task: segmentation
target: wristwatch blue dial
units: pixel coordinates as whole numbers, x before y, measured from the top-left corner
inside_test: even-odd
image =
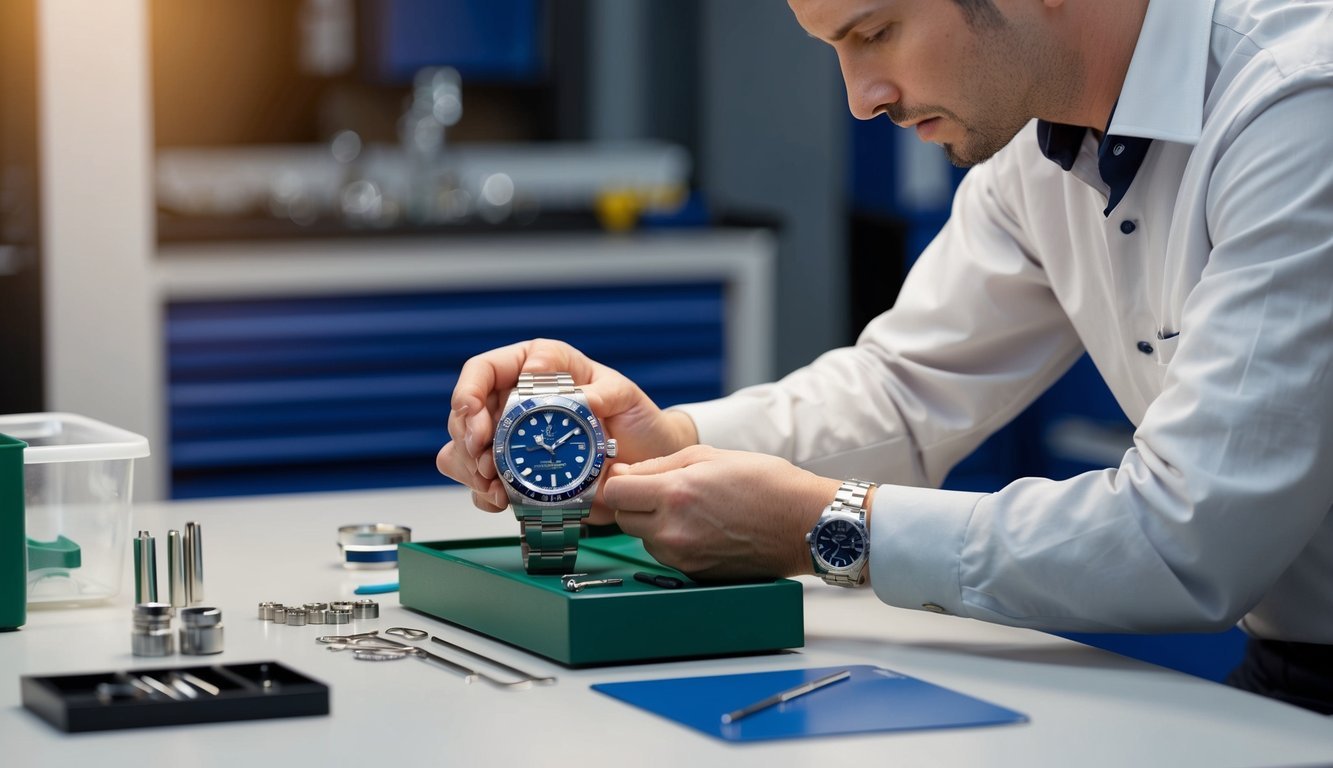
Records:
[[[567,574],[573,572],[583,520],[590,512],[605,461],[616,454],[616,443],[605,435],[600,421],[588,406],[586,397],[574,383],[570,373],[522,373],[501,414],[492,447],[495,463],[520,526],[523,564],[528,573]]]
[[[832,502],[823,512],[815,525],[805,538],[810,550],[814,572],[827,583],[838,586],[853,587],[865,584],[869,551],[869,538],[865,512],[865,501],[873,483],[856,480],[847,480],[841,485]]]
[[[587,408],[576,403],[537,406],[534,400],[529,399],[518,404],[502,419],[502,430],[508,424],[499,467],[509,483],[522,495],[533,501],[554,502],[576,497],[600,474],[605,453],[598,451],[597,441],[603,441],[595,418]]]
[[[833,519],[817,530],[813,543],[817,557],[833,569],[846,569],[865,556],[866,539],[863,529],[849,520],[841,519]]]

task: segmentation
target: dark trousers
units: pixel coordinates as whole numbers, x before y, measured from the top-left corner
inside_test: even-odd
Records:
[[[1333,714],[1333,645],[1287,642],[1250,638],[1247,643],[1246,653],[1241,663],[1227,678],[1226,684],[1317,712],[1326,715]]]

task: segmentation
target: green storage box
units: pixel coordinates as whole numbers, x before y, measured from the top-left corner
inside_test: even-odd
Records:
[[[406,543],[399,546],[400,600],[403,605],[572,666],[763,652],[804,645],[802,585],[787,579],[756,583],[703,586],[686,581],[686,587],[671,590],[633,580],[634,573],[641,571],[684,578],[682,574],[660,565],[649,556],[638,539],[619,535],[582,540],[576,570],[588,579],[622,578],[623,586],[590,588],[580,592],[565,591],[558,575],[529,575],[523,570],[518,537]]]
[[[16,629],[26,622],[27,582],[27,559],[24,482],[24,461],[23,452],[28,444],[4,434],[0,434],[0,631]]]

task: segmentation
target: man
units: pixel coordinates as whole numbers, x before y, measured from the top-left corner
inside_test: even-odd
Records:
[[[956,194],[952,218],[909,275],[895,307],[869,324],[855,347],[835,350],[781,380],[711,402],[661,412],[634,384],[561,343],[534,340],[469,360],[459,378],[439,469],[472,488],[477,506],[495,512],[508,504],[488,450],[498,405],[521,371],[570,370],[620,446],[593,521],[615,521],[660,560],[703,579],[811,573],[805,537],[846,478],[879,481],[866,500],[871,583],[884,603],[1049,630],[1156,632],[1221,630],[1239,622],[1253,640],[1233,683],[1326,713],[1333,708],[1333,242],[1333,2],[1306,0],[789,0],[799,24],[838,53],[853,114],[866,120],[882,114],[945,148],[953,162],[973,167]],[[1054,382],[1086,348],[1137,430],[1120,466],[1059,481],[1025,477],[990,495],[934,490],[951,467]]]

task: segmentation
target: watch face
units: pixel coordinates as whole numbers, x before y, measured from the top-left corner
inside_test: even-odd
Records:
[[[814,537],[814,549],[819,558],[832,569],[838,570],[847,569],[863,557],[866,543],[862,530],[849,520],[834,519],[821,526]]]
[[[498,426],[494,449],[497,469],[507,484],[520,494],[534,502],[554,504],[578,497],[594,483],[600,474],[605,454],[605,439],[598,421],[588,408],[577,401],[561,396],[544,396],[524,400],[505,413]]]

